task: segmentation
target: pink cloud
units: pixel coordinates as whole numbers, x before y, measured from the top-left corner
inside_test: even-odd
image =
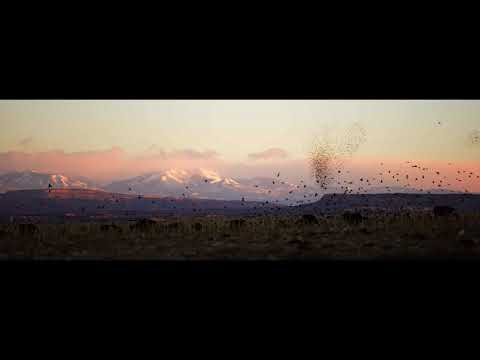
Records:
[[[21,152],[10,152],[0,153],[0,170],[5,171],[18,171],[33,170],[45,172],[60,173],[65,173],[73,175],[78,175],[91,176],[100,178],[112,172],[121,170],[126,164],[124,151],[119,148],[111,148],[113,149],[102,151],[98,151],[67,153],[61,150],[56,150],[44,152],[31,153]]]
[[[280,148],[270,148],[266,150],[261,152],[248,154],[248,158],[251,160],[259,160],[278,159],[282,159],[287,158],[288,154],[286,151]]]
[[[129,154],[119,147],[115,147],[110,150],[67,153],[62,150],[32,153],[13,151],[0,153],[0,172],[34,170],[42,172],[84,176],[99,180],[106,180],[137,175],[141,173],[160,170],[173,167],[181,168],[202,167],[213,167],[219,162],[217,153],[213,151],[200,152],[190,149],[167,152],[160,150],[153,152],[146,152],[139,155]]]
[[[215,151],[211,150],[203,151],[198,151],[191,149],[176,150],[169,152],[167,152],[162,149],[152,145],[140,158],[145,158],[151,157],[163,159],[198,159],[209,160],[217,158],[220,155]]]

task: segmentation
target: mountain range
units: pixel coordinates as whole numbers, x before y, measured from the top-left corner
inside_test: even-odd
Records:
[[[268,178],[234,179],[230,177],[223,177],[214,171],[203,169],[190,170],[174,169],[169,169],[164,171],[149,173],[127,179],[119,180],[106,184],[100,184],[92,180],[82,177],[73,177],[57,174],[41,173],[33,171],[15,172],[0,175],[0,193],[18,190],[34,190],[47,189],[50,183],[53,189],[93,189],[102,190],[107,192],[149,196],[165,197],[231,200],[262,201],[276,199],[285,199],[291,191],[295,189],[295,185],[284,181]],[[290,200],[304,198],[299,194],[290,194]]]
[[[310,184],[303,183],[295,184],[283,180],[279,177],[262,177],[235,179],[222,176],[215,171],[204,169],[187,170],[179,169],[170,169],[163,171],[149,173],[105,184],[101,184],[89,179],[78,176],[68,176],[61,174],[42,173],[34,171],[14,172],[0,175],[0,193],[18,190],[33,190],[48,189],[49,184],[55,189],[94,189],[112,193],[161,197],[187,198],[198,199],[234,200],[257,201],[274,201],[281,204],[286,204],[310,202],[317,200],[321,197],[320,193],[315,196],[318,189]],[[416,193],[416,190],[402,187],[390,187],[390,193]],[[372,186],[368,189],[368,193],[378,193],[385,192],[384,188]],[[343,193],[343,188],[331,186],[327,192]],[[431,193],[438,193],[438,190],[432,190]]]

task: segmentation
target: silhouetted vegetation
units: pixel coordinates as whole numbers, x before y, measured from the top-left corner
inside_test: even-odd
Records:
[[[284,259],[321,258],[338,259],[439,256],[465,256],[478,254],[480,237],[480,214],[471,214],[434,216],[433,212],[419,212],[414,214],[413,213],[381,214],[366,217],[355,213],[319,216],[309,215],[293,216],[256,216],[241,218],[217,216],[141,219],[134,222],[102,223],[28,224],[5,224],[0,226],[0,254],[5,258],[79,258],[122,259]]]

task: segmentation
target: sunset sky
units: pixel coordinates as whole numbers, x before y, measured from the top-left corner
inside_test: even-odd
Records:
[[[479,169],[480,142],[471,140],[474,133],[480,129],[480,101],[388,101],[360,100],[356,101],[320,100],[288,101],[245,100],[111,101],[22,101],[0,101],[0,171],[23,170],[34,167],[42,171],[70,172],[104,179],[115,176],[126,176],[167,167],[207,167],[237,176],[247,177],[267,174],[279,166],[293,174],[306,174],[305,161],[315,139],[327,137],[331,139],[341,138],[355,123],[365,131],[365,140],[349,160],[350,164],[359,171],[371,169],[379,161],[398,163],[407,160],[435,164],[446,169],[447,163],[452,162],[464,168]]]

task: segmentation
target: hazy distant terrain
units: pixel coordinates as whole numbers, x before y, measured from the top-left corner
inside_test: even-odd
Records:
[[[70,220],[93,217],[109,219],[129,217],[152,216],[178,216],[206,214],[225,215],[254,215],[271,214],[275,215],[341,213],[347,210],[394,212],[412,210],[431,211],[434,206],[451,206],[459,212],[468,213],[480,212],[480,195],[469,194],[328,194],[321,196],[319,200],[308,204],[304,204],[288,206],[270,201],[222,200],[201,199],[181,197],[158,197],[112,193],[98,190],[84,189],[53,189],[51,190],[25,190],[11,191],[0,195],[0,217],[4,222],[9,221],[11,216],[35,216],[42,217],[42,221],[54,216]]]
[[[232,201],[163,197],[147,197],[134,195],[110,193],[98,190],[80,189],[55,189],[51,190],[26,190],[12,191],[5,194],[0,194],[0,215],[4,220],[13,216],[38,216],[47,217],[60,216],[70,219],[94,216],[102,216],[107,219],[117,217],[149,215],[159,214],[164,215],[183,215],[199,213],[218,213],[222,214],[233,213],[244,213],[262,206],[261,202]]]

